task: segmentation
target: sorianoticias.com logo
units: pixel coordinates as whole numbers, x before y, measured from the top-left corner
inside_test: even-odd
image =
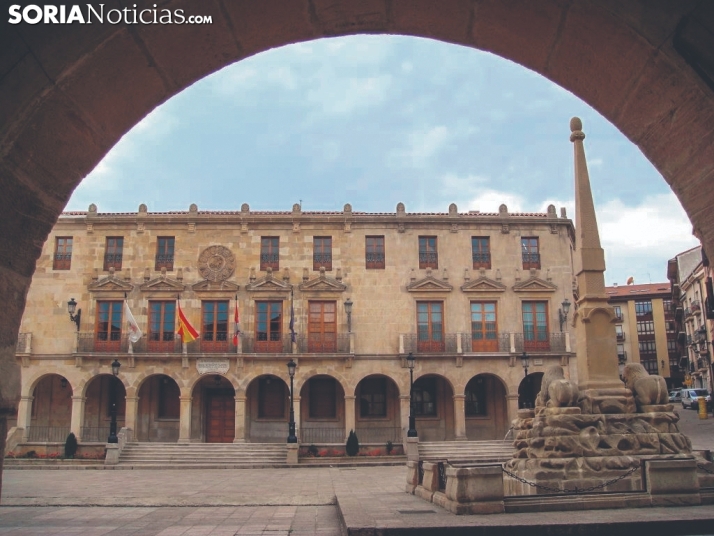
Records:
[[[102,24],[106,23],[115,24],[212,24],[212,15],[187,15],[183,9],[174,9],[158,8],[154,3],[152,8],[138,9],[136,4],[130,7],[120,9],[114,8],[106,8],[104,4],[86,4],[72,5],[26,5],[14,4],[9,6],[9,24]]]

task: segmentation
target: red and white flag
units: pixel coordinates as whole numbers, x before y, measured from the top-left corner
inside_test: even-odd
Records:
[[[237,298],[235,302],[234,321],[234,326],[233,345],[236,346],[238,345],[238,338],[240,334],[240,326],[239,311]]]
[[[176,332],[178,334],[182,337],[182,342],[185,343],[191,342],[195,340],[199,337],[199,333],[191,324],[184,314],[182,310],[179,301],[178,306],[178,328]]]

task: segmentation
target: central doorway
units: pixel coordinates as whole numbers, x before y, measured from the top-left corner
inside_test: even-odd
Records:
[[[235,436],[235,397],[233,389],[210,389],[206,391],[206,443],[232,443]]]

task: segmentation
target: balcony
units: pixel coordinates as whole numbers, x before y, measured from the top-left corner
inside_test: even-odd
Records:
[[[385,253],[376,253],[366,253],[366,269],[385,269]]]
[[[616,332],[616,340],[619,342],[624,342],[625,340],[625,333],[623,332]]]
[[[690,310],[693,314],[697,314],[700,315],[701,313],[701,305],[699,300],[696,300],[690,303]]]
[[[174,254],[157,254],[155,258],[155,270],[159,271],[165,268],[168,271],[173,271],[174,259]]]
[[[501,333],[487,334],[487,338],[474,338],[474,335],[482,336],[481,334],[461,333],[461,348],[466,352],[483,353],[506,352],[510,352],[510,333]]]
[[[472,255],[473,269],[481,269],[479,268],[490,269],[491,267],[491,257],[490,252],[473,252]]]
[[[438,253],[434,252],[419,252],[419,269],[425,269],[429,268],[434,269],[438,269]]]
[[[626,352],[622,351],[624,352],[618,353],[618,363],[621,364],[625,364],[627,361],[627,352]]]
[[[260,270],[265,272],[269,268],[274,271],[279,270],[279,253],[265,253],[260,255]]]
[[[53,270],[69,270],[71,266],[71,253],[69,254],[55,254],[53,261]]]
[[[402,335],[404,353],[425,354],[458,353],[457,343],[459,334],[453,333],[440,334],[430,339],[420,339],[416,333],[411,333]]]
[[[32,333],[19,333],[17,342],[16,347],[16,353],[21,354],[27,354],[31,353],[31,343]]]
[[[522,252],[522,261],[524,270],[537,269],[541,268],[540,254],[531,252]]]
[[[350,354],[350,346],[351,333],[341,333],[339,334],[309,334],[297,336],[297,347],[299,353],[334,354]]]
[[[269,338],[266,339],[260,336],[258,340],[253,336],[241,335],[241,349],[243,353],[254,353],[258,354],[269,353],[283,353],[285,354],[292,353],[292,343],[290,334],[270,334]]]
[[[128,351],[128,338],[126,334],[120,333],[98,333],[91,332],[87,333],[77,333],[77,351],[80,353],[124,353]]]
[[[514,333],[516,353],[527,352],[566,352],[566,345],[565,340],[568,333]]]
[[[622,311],[615,311],[615,321],[618,323],[622,323],[624,320],[623,316]]]
[[[313,271],[319,271],[321,267],[324,267],[327,272],[332,270],[332,253],[313,253]]]
[[[109,271],[112,267],[116,272],[122,269],[122,262],[123,256],[120,252],[120,254],[105,254],[104,259],[104,264],[103,271]]]
[[[693,321],[694,317],[692,310],[689,308],[685,308],[684,311],[684,317],[685,321]]]
[[[189,354],[219,354],[236,353],[236,348],[232,341],[232,335],[228,336],[224,334],[220,334],[217,338],[219,340],[206,340],[200,339],[186,344],[186,352]]]

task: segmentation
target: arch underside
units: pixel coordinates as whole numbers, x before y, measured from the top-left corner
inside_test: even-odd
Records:
[[[213,0],[200,3],[169,1],[165,7],[213,17],[212,25],[6,25],[0,33],[0,178],[4,195],[0,196],[0,297],[5,305],[0,314],[0,407],[10,412],[19,394],[19,369],[15,361],[15,345],[26,295],[42,244],[77,184],[98,163],[118,139],[158,105],[206,75],[239,60],[274,47],[316,38],[364,33],[399,34],[431,38],[488,51],[532,69],[579,96],[619,128],[660,171],[682,203],[707,251],[714,251],[714,211],[708,210],[714,195],[714,152],[710,149],[714,140],[714,7],[694,0],[653,4],[642,0],[587,2],[513,0],[264,0],[260,2]]]

